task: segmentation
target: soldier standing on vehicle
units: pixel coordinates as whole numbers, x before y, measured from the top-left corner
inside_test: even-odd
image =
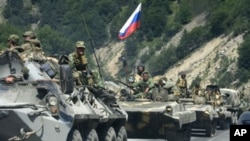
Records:
[[[182,98],[188,97],[187,94],[187,87],[186,74],[184,73],[182,73],[180,79],[179,77],[176,83],[176,85],[179,91],[179,96]]]
[[[144,72],[142,75],[142,80],[139,80],[141,81],[135,83],[131,86],[133,86],[133,89],[138,90],[138,93],[134,93],[136,94],[134,96],[137,98],[146,98],[151,99],[152,91],[154,87],[154,83],[152,78],[150,78],[150,76],[148,72]]]

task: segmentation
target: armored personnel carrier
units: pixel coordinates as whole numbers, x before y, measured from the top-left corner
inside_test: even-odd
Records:
[[[124,126],[127,119],[127,113],[121,109],[114,99],[106,97],[106,95],[98,97],[89,91],[86,87],[76,88],[73,84],[72,72],[68,65],[64,64],[62,59],[59,60],[59,79],[54,79],[56,72],[52,70],[44,60],[37,60],[34,58],[30,58],[22,60],[16,52],[10,51],[6,51],[0,55],[0,76],[1,80],[0,85],[0,140],[17,141],[15,140],[40,141],[62,140],[71,141],[92,140],[96,141],[101,140],[127,140],[127,134]]]
[[[195,101],[198,99],[195,100],[191,98],[184,98],[179,100],[182,104],[183,103],[185,108],[190,111],[194,111],[196,114],[196,121],[192,124],[191,129],[192,134],[194,134],[198,133],[198,134],[202,133],[204,134],[205,132],[205,136],[211,137],[215,135],[216,133],[216,129],[218,117],[219,117],[217,112],[215,110],[210,104],[201,103],[197,104]],[[204,101],[203,98],[199,98],[198,102],[199,101]]]
[[[207,85],[206,87],[206,91],[210,92],[210,94],[216,93],[217,96],[218,94],[220,98],[219,99],[220,103],[214,105],[214,102],[210,103],[213,104],[216,111],[218,112],[219,116],[218,125],[219,125],[221,129],[225,129],[229,128],[229,125],[232,124],[236,124],[239,115],[238,115],[240,108],[239,109],[240,101],[240,97],[238,92],[231,89],[227,89],[223,88],[220,89],[218,85]]]
[[[125,126],[129,138],[152,139],[165,139],[169,141],[190,141],[191,137],[190,127],[192,123],[196,120],[196,116],[195,112],[191,111],[187,111],[183,105],[178,103],[174,100],[166,100],[168,99],[163,100],[162,98],[163,94],[168,95],[166,91],[162,90],[157,97],[158,90],[154,90],[154,98],[150,99],[135,99],[130,96],[127,98],[123,98],[119,101],[119,105],[128,113],[128,120]],[[123,93],[129,92],[128,89],[122,89],[121,95],[127,95]],[[108,83],[114,85],[116,83]],[[154,101],[157,99],[159,101]],[[115,87],[118,88],[120,87]],[[166,97],[168,96],[163,96]]]

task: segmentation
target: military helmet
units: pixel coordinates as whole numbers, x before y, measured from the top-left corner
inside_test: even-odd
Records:
[[[19,41],[19,36],[14,34],[13,34],[9,36],[8,41],[10,41],[14,44],[17,44]]]
[[[85,46],[84,41],[77,41],[75,46],[77,47],[75,48],[85,48]]]
[[[143,70],[142,71],[146,70],[145,69],[145,66],[141,64],[140,63],[137,67],[137,69],[138,71],[141,66]]]
[[[36,37],[35,33],[32,31],[26,31],[25,33],[24,31],[23,37],[29,37],[33,39],[37,38]]]

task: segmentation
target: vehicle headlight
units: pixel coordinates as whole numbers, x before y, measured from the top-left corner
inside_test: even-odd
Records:
[[[166,112],[168,113],[172,113],[173,112],[173,108],[169,106],[166,107]]]
[[[53,96],[50,96],[48,99],[48,103],[50,106],[54,106],[57,105],[58,101],[57,97]]]
[[[205,111],[206,114],[210,114],[210,110],[207,108]]]

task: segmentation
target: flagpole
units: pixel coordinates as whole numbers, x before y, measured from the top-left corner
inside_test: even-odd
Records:
[[[129,18],[120,30],[118,36],[118,37],[120,40],[124,40],[137,30],[140,26],[140,22],[141,8],[141,4],[142,6],[141,1],[136,8],[130,16]],[[125,58],[126,64],[125,68],[126,82],[128,82],[128,61],[127,63],[128,57],[127,48],[125,48]]]

